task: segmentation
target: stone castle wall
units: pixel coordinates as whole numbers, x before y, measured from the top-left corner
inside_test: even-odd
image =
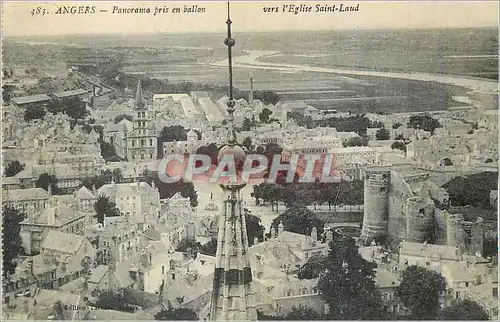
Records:
[[[365,178],[364,189],[364,213],[362,233],[360,239],[367,244],[377,237],[387,235],[388,229],[387,231],[389,215],[389,195],[390,173],[389,169],[367,169]]]

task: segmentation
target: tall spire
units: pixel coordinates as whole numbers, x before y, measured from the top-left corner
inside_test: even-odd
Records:
[[[144,108],[145,106],[145,101],[143,95],[141,83],[140,78],[138,80],[135,98],[135,108]]]
[[[251,105],[253,104],[253,90],[254,92],[253,85],[253,79],[251,76],[250,81],[250,90],[248,100],[248,104]]]
[[[221,184],[224,195],[222,212],[219,214],[217,240],[217,246],[213,284],[213,288],[210,306],[210,320],[214,321],[223,320],[238,320],[242,321],[257,320],[257,313],[255,305],[256,298],[252,285],[252,273],[250,263],[249,250],[245,216],[243,210],[240,189],[246,185],[241,182],[237,183]],[[233,117],[234,105],[232,75],[232,55],[231,48],[236,43],[231,37],[231,21],[229,13],[229,1],[228,4],[228,18],[226,22],[228,26],[227,37],[224,43],[228,48],[229,76],[229,99],[227,104],[229,115],[229,125],[230,135],[227,145],[219,151],[219,160],[230,156],[237,163],[243,162],[245,158],[245,152],[236,143],[236,136]]]
[[[233,95],[233,83],[232,52],[232,48],[235,44],[235,41],[232,37],[232,33],[231,26],[232,22],[230,18],[230,7],[229,2],[227,2],[228,16],[226,23],[227,25],[227,37],[224,42],[228,49],[228,57],[229,79],[229,98],[227,103],[229,116],[228,124],[230,133],[229,132],[229,137],[228,144],[232,145],[236,144],[236,133],[234,127],[234,115],[233,117],[235,103]]]

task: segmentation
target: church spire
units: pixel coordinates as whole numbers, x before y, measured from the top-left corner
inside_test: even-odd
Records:
[[[228,144],[233,146],[236,142],[236,133],[234,127],[234,115],[233,117],[235,103],[233,95],[233,79],[232,56],[232,48],[235,44],[235,40],[232,37],[232,33],[231,26],[232,22],[230,18],[230,8],[229,3],[227,3],[228,9],[228,14],[227,12],[228,17],[226,22],[227,26],[227,37],[224,42],[228,49],[229,88],[229,99],[227,103],[229,116],[228,124],[230,133],[229,132],[229,137]]]
[[[242,182],[234,182],[227,184],[221,184],[224,196],[223,207],[218,220],[219,224],[217,236],[217,246],[212,295],[210,306],[210,320],[214,321],[225,320],[234,320],[246,321],[257,320],[257,313],[255,303],[256,297],[252,284],[252,279],[246,223],[240,192],[241,188],[246,185]],[[231,21],[229,13],[229,3],[228,1],[227,37],[224,43],[228,48],[229,78],[229,99],[227,104],[229,115],[228,123],[230,133],[227,145],[219,151],[219,161],[229,156],[237,165],[245,161],[245,152],[237,145],[233,114],[235,104],[233,96],[232,63],[232,53],[231,48],[236,44],[231,34]]]
[[[144,108],[145,106],[145,100],[144,100],[142,88],[140,78],[138,80],[135,98],[135,108]]]

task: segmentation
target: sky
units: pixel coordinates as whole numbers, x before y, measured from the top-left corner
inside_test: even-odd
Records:
[[[384,1],[324,1],[282,2],[260,1],[249,2],[231,1],[231,16],[234,32],[297,30],[338,30],[347,29],[452,28],[475,27],[498,27],[498,1],[422,1],[394,2]],[[16,36],[70,35],[77,34],[137,34],[207,32],[224,32],[226,28],[227,9],[226,2],[202,1],[187,2],[163,1],[150,2],[134,1],[76,1],[68,2],[58,1],[36,2],[2,1],[3,8],[3,37]],[[95,6],[96,14],[56,14],[57,10],[64,6]],[[317,4],[337,7],[341,4],[352,6],[359,4],[359,12],[315,12]],[[112,13],[114,5],[121,8],[149,8],[152,12],[148,14]],[[283,12],[283,5],[300,5],[304,7],[312,6],[312,12],[300,12],[296,14],[289,12]],[[200,8],[204,8],[204,13],[183,13],[185,5],[196,5]],[[169,12],[154,16],[155,7],[168,8]],[[39,7],[48,14],[31,14],[32,10]],[[277,7],[279,12],[265,12],[265,8]],[[174,7],[180,8],[182,13],[171,13]]]

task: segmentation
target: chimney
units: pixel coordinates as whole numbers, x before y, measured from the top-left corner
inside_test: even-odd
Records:
[[[47,191],[48,189],[48,195],[51,196],[52,196],[52,185],[49,183],[48,187]]]
[[[318,240],[317,229],[316,227],[313,227],[311,231],[311,238],[315,241],[317,241]]]

